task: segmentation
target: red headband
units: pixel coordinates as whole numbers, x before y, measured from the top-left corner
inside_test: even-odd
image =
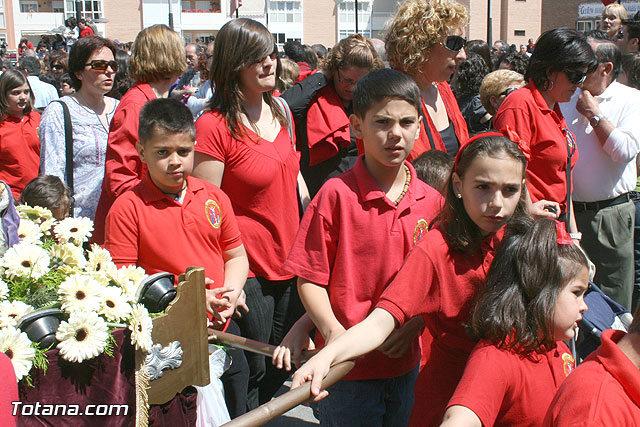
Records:
[[[498,131],[490,131],[477,134],[472,137],[465,143],[461,145],[459,150],[455,158],[454,172],[458,172],[458,167],[460,160],[462,156],[462,152],[471,144],[481,138],[492,136],[500,136],[505,137],[509,139],[517,144],[520,140],[519,136],[507,126],[502,132]]]
[[[555,221],[557,237],[557,244],[562,245],[571,245],[575,244],[569,232],[567,232],[565,223],[554,220]]]

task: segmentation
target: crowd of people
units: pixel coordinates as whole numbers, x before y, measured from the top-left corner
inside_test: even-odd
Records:
[[[330,48],[290,41],[280,49],[265,26],[247,17],[228,21],[209,44],[187,43],[164,24],[143,29],[132,44],[120,44],[98,35],[91,22],[68,19],[66,32],[52,45],[20,44],[20,61],[14,68],[4,60],[0,83],[0,178],[12,191],[1,193],[0,210],[12,205],[6,199],[49,207],[57,218],[73,215],[94,219],[93,242],[105,246],[118,266],[137,265],[150,274],[165,271],[178,275],[194,264],[205,268],[210,329],[220,329],[277,346],[273,358],[231,349],[233,363],[221,378],[231,419],[270,400],[296,365],[291,387],[310,381],[321,425],[633,425],[640,415],[640,318],[627,331],[604,331],[601,346],[576,369],[576,356],[565,343],[575,340],[591,279],[615,302],[633,313],[640,295],[640,187],[637,162],[640,143],[640,13],[631,18],[617,2],[603,8],[601,29],[583,33],[564,28],[550,30],[519,48],[500,39],[493,44],[464,38],[470,14],[460,3],[448,0],[405,0],[388,23],[385,41],[352,34]],[[326,391],[319,386],[331,364],[358,359],[349,375]],[[303,365],[302,350],[322,349]],[[17,241],[5,231],[0,242],[6,248]]]

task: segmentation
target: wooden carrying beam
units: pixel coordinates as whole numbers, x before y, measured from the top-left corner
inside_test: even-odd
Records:
[[[176,298],[169,304],[164,314],[153,319],[153,345],[160,344],[164,347],[175,341],[179,341],[183,351],[181,367],[174,369],[168,369],[164,371],[162,376],[150,382],[150,387],[147,391],[149,404],[162,404],[167,402],[186,387],[191,385],[204,386],[210,383],[208,351],[206,301],[205,302],[205,277],[203,268],[189,267],[185,274],[180,275]],[[136,366],[140,367],[147,355],[138,349],[136,353]]]

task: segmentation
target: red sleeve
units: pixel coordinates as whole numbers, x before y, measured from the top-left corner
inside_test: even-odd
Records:
[[[422,243],[429,240],[430,231],[409,253],[404,264],[390,285],[385,289],[376,306],[389,312],[398,322],[402,326],[404,322],[418,315],[438,310],[440,305],[438,277],[435,264]],[[416,287],[416,282],[422,285]]]
[[[18,393],[17,381],[14,369],[11,361],[5,354],[0,352],[0,383],[3,385],[0,388],[0,425],[7,427],[11,427],[15,426],[17,417],[12,416],[14,406],[10,403],[12,402],[20,401]]]
[[[505,399],[509,393],[509,384],[513,382],[514,374],[511,369],[511,362],[504,352],[491,345],[479,344],[473,351],[466,365],[463,376],[458,385],[454,394],[450,400],[447,407],[457,405],[466,407],[475,413],[480,419],[483,426],[493,426]]]
[[[319,202],[325,202],[322,191],[307,209],[304,215],[292,248],[284,266],[284,270],[319,285],[327,286],[330,280],[331,268],[334,264],[338,238],[331,225],[331,221],[320,213]]]
[[[112,259],[118,267],[132,265],[136,265],[139,258],[139,233],[138,218],[135,207],[129,197],[123,197],[117,199],[111,208],[106,219],[104,247],[111,253]]]
[[[139,115],[142,106],[135,103],[130,103],[115,113],[110,126],[106,156],[105,171],[105,184],[102,191],[111,194],[114,199],[141,181],[144,171],[143,165],[138,155],[135,145],[138,140]]]
[[[222,222],[220,238],[220,247],[223,252],[238,247],[242,244],[241,235],[233,209],[229,197],[221,190],[217,190],[217,197],[220,202],[222,215]]]
[[[532,136],[531,123],[532,119],[526,110],[519,108],[501,108],[497,113],[494,119],[494,128],[503,132],[508,126],[511,131],[516,133],[520,139],[520,141],[516,141],[520,148],[528,162],[530,159],[531,152],[530,148]]]
[[[196,122],[196,143],[195,150],[212,157],[224,163],[227,163],[227,152],[225,143],[231,138],[231,136],[222,117],[213,113],[204,113]]]

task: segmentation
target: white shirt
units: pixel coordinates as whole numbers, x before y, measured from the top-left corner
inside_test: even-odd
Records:
[[[35,97],[35,108],[43,108],[47,107],[50,102],[54,100],[60,98],[57,89],[52,85],[48,83],[42,81],[36,76],[28,76],[27,78]]]
[[[603,146],[599,140],[593,129],[589,124],[589,119],[577,111],[576,104],[582,90],[578,88],[568,103],[560,105],[569,129],[575,134],[579,155],[579,159],[573,170],[573,197],[574,201],[590,202],[610,199],[631,191],[635,188],[637,179],[635,158],[640,150],[640,91],[613,81],[601,95],[594,97],[599,103],[601,112],[615,127]]]

